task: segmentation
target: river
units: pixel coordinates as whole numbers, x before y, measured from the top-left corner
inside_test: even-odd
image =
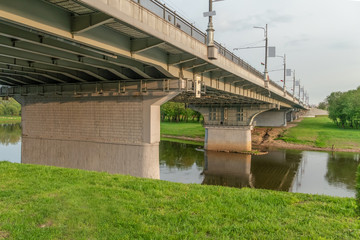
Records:
[[[255,156],[232,153],[206,152],[198,146],[172,142],[162,141],[160,145],[160,176],[161,180],[184,183],[192,183],[214,185],[220,185],[239,188],[244,187],[285,191],[345,197],[354,197],[356,192],[355,188],[356,182],[356,169],[359,163],[360,153],[325,152],[272,149],[268,154]],[[0,160],[21,163],[21,128],[19,124],[2,124],[0,128]]]

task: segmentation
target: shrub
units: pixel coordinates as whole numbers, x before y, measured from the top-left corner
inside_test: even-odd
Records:
[[[8,99],[10,100],[0,100],[0,116],[20,116],[21,114],[21,106],[15,99],[11,98]]]

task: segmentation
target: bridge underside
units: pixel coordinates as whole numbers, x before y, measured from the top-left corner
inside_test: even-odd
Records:
[[[93,159],[105,159],[104,162],[117,161],[121,167],[118,173],[159,179],[158,156],[158,144],[160,140],[160,105],[170,99],[187,103],[204,114],[206,131],[206,146],[208,150],[251,151],[251,130],[255,116],[271,109],[290,109],[301,105],[275,84],[265,87],[262,74],[235,56],[225,52],[215,61],[207,60],[207,47],[200,38],[205,36],[201,33],[188,32],[174,24],[176,19],[164,18],[147,10],[134,1],[120,0],[106,1],[84,0],[61,1],[47,0],[1,0],[0,5],[0,86],[0,97],[13,97],[21,103],[23,133],[22,162],[41,163],[46,157],[54,162],[64,162],[63,166],[70,166],[81,158],[86,162],[93,163]]]

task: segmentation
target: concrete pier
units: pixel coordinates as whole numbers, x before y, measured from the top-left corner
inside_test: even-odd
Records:
[[[87,162],[102,161],[116,161],[118,167],[116,171],[118,173],[142,177],[159,179],[159,155],[160,129],[160,105],[171,98],[172,94],[167,93],[159,96],[83,96],[79,97],[73,96],[59,96],[55,95],[45,96],[22,96],[17,98],[22,105],[22,125],[23,129],[22,162],[27,163],[60,162],[63,167],[71,167],[74,162],[82,162],[85,167]]]
[[[205,135],[205,150],[216,151],[241,152],[252,151],[251,135],[254,119],[257,115],[276,107],[270,104],[234,104],[232,105],[216,105],[212,106],[190,105],[191,108],[202,113],[204,117]]]
[[[204,146],[206,150],[215,151],[243,152],[252,150],[251,135],[252,126],[205,126],[205,141]]]
[[[286,126],[287,124],[287,117],[289,110],[270,110],[272,111],[267,111],[259,114],[255,117],[254,121],[256,125],[256,126],[269,127],[279,127]]]

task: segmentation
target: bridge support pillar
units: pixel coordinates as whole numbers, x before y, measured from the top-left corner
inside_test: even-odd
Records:
[[[64,167],[82,168],[88,170],[97,170],[148,178],[160,179],[159,168],[160,117],[160,105],[175,96],[177,93],[165,93],[155,94],[144,96],[115,96],[108,95],[86,96],[47,95],[43,96],[19,96],[15,98],[22,104],[22,162],[25,163],[54,165]]]
[[[251,138],[251,134],[252,126],[230,126],[226,127],[222,126],[205,126],[206,131],[205,134],[205,141],[204,146],[206,150],[215,151],[243,152],[250,151],[252,150]]]
[[[259,114],[255,117],[254,121],[256,126],[267,127],[279,127],[286,126],[288,121],[290,120],[289,113],[291,117],[291,112],[288,110],[272,110],[270,111],[266,111]]]
[[[202,106],[190,105],[191,108],[202,113],[204,117],[204,123],[206,131],[205,138],[205,149],[213,151],[243,152],[250,151],[252,150],[251,137],[251,132],[253,128],[253,121],[256,115],[272,108],[277,107],[270,104],[255,104],[249,105],[234,104],[232,105],[224,105]]]

